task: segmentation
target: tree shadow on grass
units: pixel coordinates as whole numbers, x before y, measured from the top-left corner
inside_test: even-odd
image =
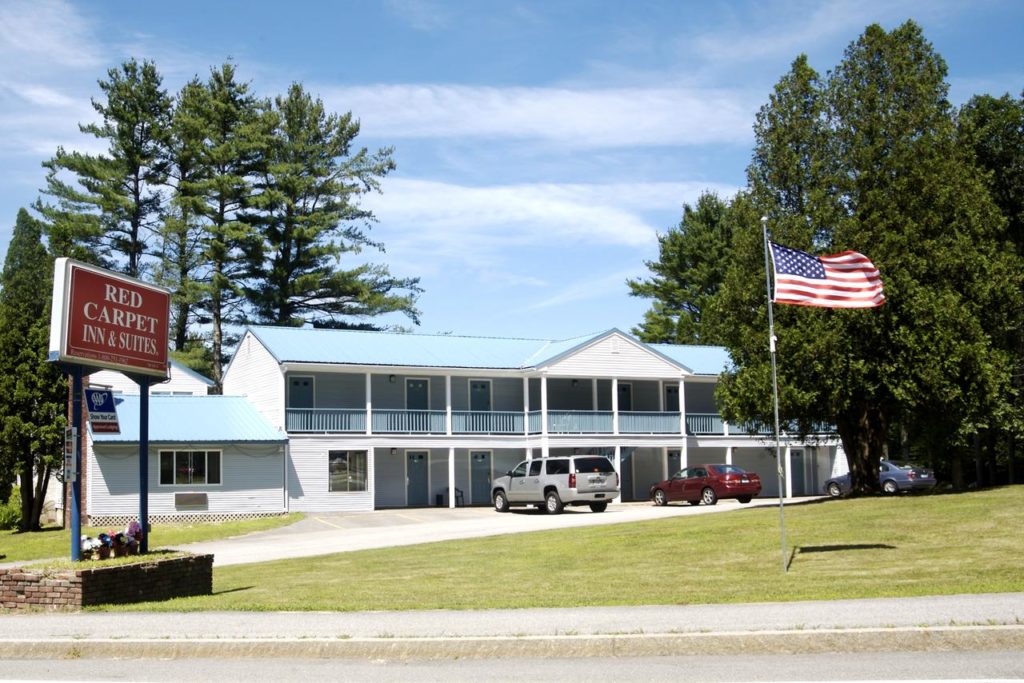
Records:
[[[213,591],[210,595],[221,595],[248,590],[255,588],[255,586],[243,586],[234,588],[217,591]]]
[[[803,554],[827,552],[838,552],[856,550],[892,550],[897,548],[893,545],[876,543],[866,543],[864,544],[844,544],[809,546],[795,546],[792,550],[786,566],[787,571],[792,565],[798,554]]]
[[[873,543],[869,544],[844,544],[811,546],[797,546],[793,551],[800,553],[833,552],[838,551],[857,550],[896,549],[896,546],[886,544]]]

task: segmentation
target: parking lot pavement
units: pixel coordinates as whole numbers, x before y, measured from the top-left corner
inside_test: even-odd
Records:
[[[716,506],[671,505],[657,508],[647,501],[612,504],[604,513],[592,513],[587,507],[568,508],[560,515],[549,515],[532,508],[518,508],[504,515],[489,507],[435,508],[413,508],[356,513],[310,514],[303,520],[290,526],[235,538],[178,546],[183,551],[214,554],[215,567],[361,550],[554,529],[623,523],[706,514],[737,512],[754,507],[777,506],[778,500],[758,499],[745,506],[731,500],[720,501]],[[159,527],[151,537],[151,543],[159,544]],[[788,505],[815,499],[787,500]]]

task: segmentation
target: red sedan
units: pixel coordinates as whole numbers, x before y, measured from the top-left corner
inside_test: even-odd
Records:
[[[671,501],[686,501],[692,505],[697,505],[702,502],[707,505],[714,505],[719,499],[734,498],[741,503],[749,503],[753,497],[759,495],[762,489],[760,477],[756,473],[748,472],[734,465],[720,464],[706,464],[687,468],[673,475],[670,479],[658,482],[651,487],[650,494],[656,506],[665,506]]]

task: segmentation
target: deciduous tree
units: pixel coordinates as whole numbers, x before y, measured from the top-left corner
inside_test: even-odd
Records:
[[[1009,358],[993,341],[1011,321],[1021,273],[1000,245],[1001,218],[970,155],[958,144],[945,82],[946,68],[916,24],[909,22],[890,32],[872,25],[847,49],[840,64],[820,87],[799,59],[760,117],[751,186],[755,206],[770,217],[774,240],[815,254],[854,249],[867,254],[881,270],[888,302],[879,309],[841,310],[776,306],[781,410],[807,427],[813,419],[832,419],[841,435],[857,491],[877,490],[877,467],[893,428],[907,426],[943,436],[947,444],[963,444],[1000,410],[1008,398]],[[770,415],[768,362],[763,281],[763,251],[758,224],[751,220],[734,244],[735,264],[726,279],[721,307],[739,371],[720,385],[727,416],[765,419]]]

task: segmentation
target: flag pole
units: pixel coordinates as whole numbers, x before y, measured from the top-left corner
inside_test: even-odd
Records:
[[[780,537],[782,566],[784,573],[788,572],[788,565],[786,555],[786,538],[784,512],[784,473],[781,455],[780,438],[779,404],[777,384],[776,355],[776,338],[774,330],[771,278],[771,272],[769,268],[769,248],[767,226],[768,218],[764,215],[761,219],[764,247],[766,283],[768,302],[769,341],[772,377],[775,447],[779,495]]]

